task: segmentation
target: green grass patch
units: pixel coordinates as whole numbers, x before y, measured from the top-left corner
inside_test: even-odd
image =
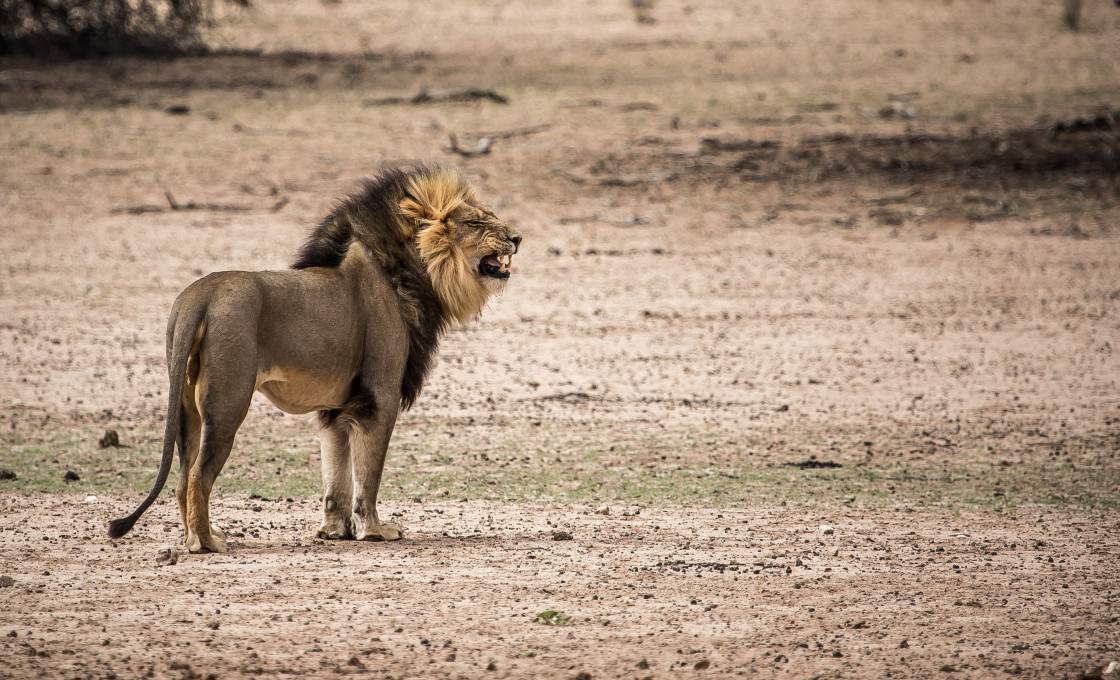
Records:
[[[537,622],[551,626],[562,626],[568,624],[572,618],[570,615],[566,615],[559,611],[550,609],[540,612],[533,617],[533,622]]]
[[[155,482],[162,453],[162,443],[157,441],[135,441],[131,435],[121,434],[123,446],[101,448],[98,442],[104,431],[87,428],[61,432],[36,435],[35,439],[9,438],[0,454],[0,469],[14,473],[15,479],[0,480],[0,490],[27,493],[64,493],[108,495],[146,494]],[[218,488],[221,493],[256,494],[266,497],[307,497],[319,494],[321,474],[317,457],[312,454],[318,443],[311,439],[303,451],[267,446],[267,442],[249,440],[237,443],[219,479]],[[178,458],[176,454],[164,494],[176,486],[178,475]],[[76,482],[65,479],[67,471],[78,475]]]
[[[717,431],[628,436],[611,427],[574,428],[562,423],[540,425],[518,420],[481,423],[457,418],[405,422],[393,436],[381,494],[386,500],[460,498],[515,502],[746,507],[846,503],[878,507],[935,505],[964,508],[998,508],[1032,504],[1092,508],[1120,507],[1120,470],[1103,452],[1111,443],[1084,441],[1078,458],[1031,453],[1036,450],[1008,441],[1003,449],[984,441],[958,443],[952,451],[917,452],[903,440],[876,446],[876,456],[867,455],[860,441],[803,435],[799,444],[761,439],[739,441]],[[16,479],[0,480],[0,490],[33,493],[143,494],[149,490],[156,477],[161,449],[157,441],[140,441],[123,448],[99,448],[99,432],[87,429],[47,434],[32,440],[9,439],[0,458],[0,468],[15,473]],[[305,498],[318,496],[322,484],[316,438],[282,436],[285,446],[260,435],[241,436],[219,480],[216,493]],[[786,464],[812,458],[841,466],[800,469]],[[176,460],[168,486],[174,487],[179,472]],[[67,470],[78,474],[78,481],[64,481]]]

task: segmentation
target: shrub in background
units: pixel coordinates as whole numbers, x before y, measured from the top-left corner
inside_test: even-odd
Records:
[[[118,54],[171,55],[205,52],[200,31],[213,17],[213,0],[0,0],[0,55],[18,55],[48,58],[94,57]],[[236,5],[248,6],[248,0],[224,0]]]

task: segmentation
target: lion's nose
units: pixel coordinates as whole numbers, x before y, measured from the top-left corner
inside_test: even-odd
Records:
[[[517,253],[519,249],[519,246],[522,240],[522,236],[519,234],[512,236],[510,238],[515,247],[514,253]]]

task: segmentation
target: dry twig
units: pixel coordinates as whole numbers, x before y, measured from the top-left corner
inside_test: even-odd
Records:
[[[509,99],[493,90],[477,88],[467,88],[469,89],[432,94],[426,91],[422,91],[412,97],[395,97],[367,100],[364,104],[371,106],[406,104],[419,105],[433,103],[457,103],[486,100],[501,104],[507,104]]]

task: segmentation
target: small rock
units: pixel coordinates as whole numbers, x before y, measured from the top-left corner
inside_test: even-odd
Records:
[[[0,469],[0,480],[15,480],[18,478],[16,472],[6,469]]]
[[[156,566],[164,566],[175,565],[178,560],[178,553],[176,549],[172,548],[167,548],[160,551],[157,556],[156,561]]]
[[[637,668],[644,670],[649,669],[650,665],[648,661],[644,658],[637,664]]]
[[[117,447],[121,446],[118,433],[114,430],[108,429],[99,441],[99,446],[102,448]]]
[[[5,588],[14,586],[15,582],[11,576],[5,575],[0,577],[0,588]]]
[[[552,540],[557,541],[573,540],[572,534],[566,531],[560,530],[555,530],[552,534]]]
[[[497,667],[495,663],[491,661],[486,667],[487,672],[488,671],[493,671],[497,670]]]
[[[213,622],[208,623],[208,627],[212,630],[218,630],[220,626],[220,622],[216,621],[211,621]]]
[[[606,505],[595,510],[595,514],[606,516],[610,514],[610,508]]]
[[[911,120],[917,118],[918,115],[915,109],[900,102],[891,102],[877,110],[879,118],[891,118],[897,115],[902,118]]]
[[[710,661],[706,659],[702,659],[694,664],[694,670],[704,670],[710,667]]]
[[[85,496],[84,502],[88,504],[92,504],[97,503],[99,499],[96,495],[91,495]]]
[[[63,477],[64,481],[69,482],[79,481],[81,479],[77,473],[67,470]]]
[[[835,531],[833,527],[828,525],[821,525],[819,528],[820,532],[825,535],[832,535]]]
[[[356,667],[357,668],[364,668],[364,665],[356,655],[354,655],[347,661],[347,665]]]

